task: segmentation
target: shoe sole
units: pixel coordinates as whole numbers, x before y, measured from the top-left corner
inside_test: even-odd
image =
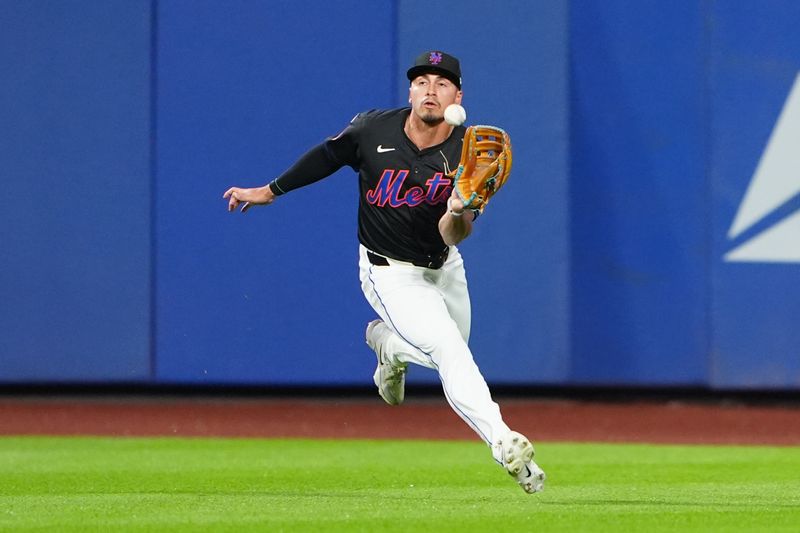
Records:
[[[502,444],[504,466],[510,475],[516,479],[518,483],[525,492],[530,494],[540,492],[544,489],[544,483],[546,476],[544,472],[533,460],[535,454],[533,445],[526,437],[516,432],[511,432]],[[519,475],[525,470],[525,476]]]
[[[516,476],[520,473],[528,462],[531,462],[534,455],[534,448],[530,441],[522,435],[516,432],[511,432],[506,440],[502,443],[503,449],[503,456],[504,466],[511,475]]]

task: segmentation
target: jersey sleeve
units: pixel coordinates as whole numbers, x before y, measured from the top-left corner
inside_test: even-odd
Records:
[[[359,164],[359,149],[362,130],[378,112],[377,110],[373,110],[357,114],[343,131],[334,137],[330,138],[325,141],[324,145],[331,158],[343,166],[349,166],[357,171]]]
[[[316,182],[332,174],[344,166],[350,166],[357,170],[358,162],[358,140],[360,131],[366,118],[371,112],[357,114],[342,132],[335,136],[327,139],[322,143],[312,148],[302,156],[288,169],[269,184],[270,188],[275,195],[280,195]]]

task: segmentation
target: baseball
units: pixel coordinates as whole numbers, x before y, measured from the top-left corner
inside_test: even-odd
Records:
[[[466,118],[466,111],[461,105],[457,104],[451,104],[444,110],[444,118],[447,123],[454,126],[459,126],[465,122]]]

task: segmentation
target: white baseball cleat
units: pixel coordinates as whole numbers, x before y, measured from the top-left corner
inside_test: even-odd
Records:
[[[403,364],[393,364],[385,352],[384,345],[386,339],[392,332],[381,319],[371,321],[367,326],[365,334],[367,344],[376,354],[378,363],[373,378],[374,382],[378,389],[380,395],[389,405],[400,405],[404,399],[404,388],[407,365]]]
[[[531,442],[523,435],[515,431],[511,431],[498,441],[497,445],[501,450],[500,454],[503,465],[511,476],[515,478],[524,491],[531,494],[544,490],[545,473],[533,460],[534,448]]]

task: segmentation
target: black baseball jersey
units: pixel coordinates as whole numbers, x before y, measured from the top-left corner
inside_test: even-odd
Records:
[[[272,191],[278,195],[322,179],[344,166],[349,166],[359,173],[360,200],[358,218],[358,238],[365,247],[378,254],[394,259],[426,265],[435,258],[440,258],[447,247],[438,231],[438,221],[446,210],[446,204],[452,190],[452,180],[446,175],[457,168],[461,156],[463,136],[466,130],[463,126],[455,127],[450,135],[443,143],[420,151],[404,133],[404,124],[410,112],[410,107],[390,110],[374,110],[358,114],[340,134],[309,150],[289,169],[270,184]]]
[[[325,142],[329,153],[339,162],[350,166],[358,172],[360,199],[358,219],[358,238],[365,247],[381,255],[404,261],[425,263],[440,255],[446,247],[438,230],[438,221],[446,210],[446,204],[452,190],[451,179],[446,175],[457,168],[460,158],[465,127],[456,127],[443,143],[420,151],[404,132],[404,125],[411,108],[389,110],[374,110],[357,115],[342,133]]]

